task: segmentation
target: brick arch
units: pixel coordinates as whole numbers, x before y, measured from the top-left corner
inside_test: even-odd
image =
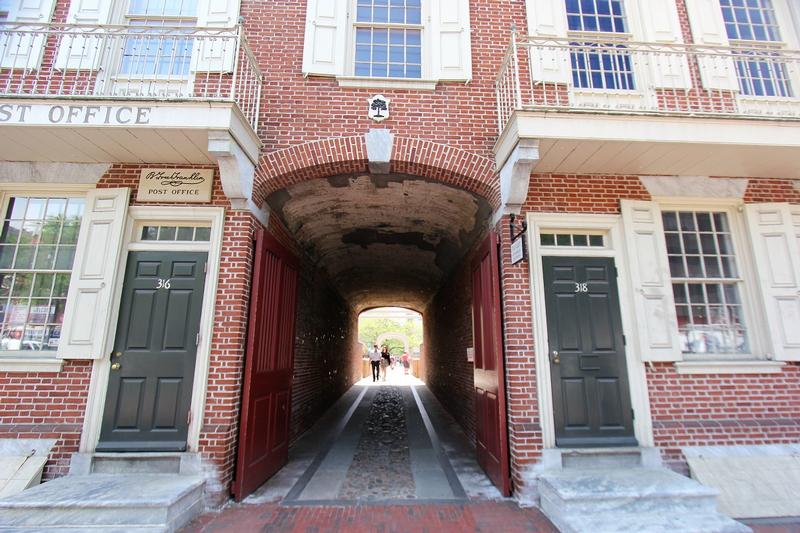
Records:
[[[271,193],[303,181],[341,174],[369,172],[367,152],[364,135],[319,140],[289,147],[263,155],[257,168],[253,196],[258,206]],[[494,160],[452,146],[419,139],[395,137],[390,160],[390,171],[433,179],[474,193],[484,198],[496,207],[499,203],[499,182],[494,171]]]

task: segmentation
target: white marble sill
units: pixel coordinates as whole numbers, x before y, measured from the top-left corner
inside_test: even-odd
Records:
[[[61,372],[64,360],[53,357],[24,357],[16,355],[0,354],[0,371],[25,373],[32,372]]]
[[[410,79],[396,78],[377,78],[349,76],[337,76],[336,79],[339,86],[344,87],[387,89],[403,89],[426,90],[431,91],[435,90],[437,84],[437,80]]]
[[[786,364],[785,362],[760,360],[733,360],[729,361],[683,361],[674,363],[676,369],[679,374],[757,374],[780,373]]]

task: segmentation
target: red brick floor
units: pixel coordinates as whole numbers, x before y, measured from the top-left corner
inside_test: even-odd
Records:
[[[483,501],[460,504],[384,505],[282,507],[277,504],[241,505],[230,506],[220,513],[203,515],[181,531],[181,533],[199,532],[208,533],[226,532],[245,533],[255,532],[276,533],[453,533],[481,532],[488,533],[528,533],[532,532],[557,533],[556,529],[538,509],[522,509],[514,502],[508,501],[496,502]]]

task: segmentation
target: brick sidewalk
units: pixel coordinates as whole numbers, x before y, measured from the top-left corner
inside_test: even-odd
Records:
[[[181,533],[215,533],[222,532],[245,533],[257,532],[274,533],[457,533],[477,532],[494,533],[557,533],[556,529],[538,509],[521,509],[515,502],[505,501],[501,502],[478,502],[462,504],[364,505],[342,507],[324,506],[282,507],[275,503],[255,505],[232,505],[219,514],[205,514],[182,530]]]

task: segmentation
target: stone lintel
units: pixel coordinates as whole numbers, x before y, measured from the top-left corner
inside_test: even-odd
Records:
[[[388,129],[371,128],[365,135],[365,140],[367,151],[369,169],[371,173],[378,174],[388,174],[390,170],[390,161],[394,136]]]

